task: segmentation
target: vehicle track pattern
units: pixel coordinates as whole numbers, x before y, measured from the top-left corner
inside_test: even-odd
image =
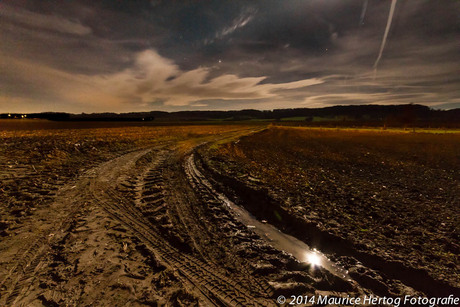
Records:
[[[154,200],[150,199],[154,193],[144,193],[140,204],[126,197],[121,193],[117,192],[109,183],[95,180],[90,184],[90,190],[94,198],[106,211],[136,234],[143,243],[150,248],[159,259],[175,269],[187,280],[197,287],[205,297],[216,305],[233,306],[266,306],[273,305],[272,301],[267,299],[255,298],[249,295],[247,290],[242,287],[228,276],[220,273],[218,268],[202,261],[193,256],[182,251],[168,242],[171,235],[164,231],[166,223],[158,225],[158,221],[168,222],[166,216],[161,214],[161,209],[155,211],[158,215],[148,213],[147,206],[154,204],[161,205],[161,181],[157,176],[159,170],[150,170],[147,174],[147,186],[154,187],[155,193],[159,196]],[[144,207],[143,211],[137,207]],[[155,216],[160,217],[155,220]]]
[[[114,159],[104,163],[97,167],[88,170],[80,176],[78,180],[71,182],[63,187],[56,195],[54,202],[50,204],[48,210],[59,211],[58,215],[60,218],[56,221],[47,221],[42,230],[27,239],[28,244],[24,244],[24,247],[17,251],[15,258],[17,259],[5,276],[2,276],[0,282],[0,289],[2,292],[0,299],[0,305],[5,306],[10,306],[15,305],[21,295],[25,293],[35,278],[35,272],[40,266],[44,257],[50,250],[52,245],[59,240],[71,226],[78,214],[87,203],[89,194],[87,188],[90,184],[91,180],[96,177],[101,170],[111,165],[123,164],[126,161],[136,159],[137,155],[142,155],[147,151],[143,149],[131,152],[126,152],[120,156]]]
[[[44,255],[50,250],[50,246],[59,238],[55,234],[63,233],[69,228],[77,214],[81,209],[74,200],[66,203],[70,212],[65,216],[61,222],[54,226],[40,232],[30,240],[31,244],[17,252],[16,257],[18,260],[9,271],[7,275],[3,277],[0,283],[0,288],[4,293],[0,300],[0,304],[8,306],[13,305],[16,299],[30,284],[30,280],[34,278],[34,272],[40,264]],[[76,192],[65,188],[63,193],[59,195],[59,199],[74,199],[75,193]],[[78,185],[83,186],[87,184],[87,179],[84,178]],[[80,194],[79,197],[85,197]]]
[[[234,252],[250,239],[252,242],[257,241],[259,246],[264,245],[268,250],[270,247],[263,244],[261,240],[253,233],[248,230],[246,226],[243,225],[234,218],[227,208],[225,204],[206,179],[201,176],[197,173],[193,163],[194,156],[192,154],[185,159],[183,167],[189,181],[192,186],[199,196],[203,205],[206,206],[206,210],[210,212],[215,223],[225,225],[221,222],[231,222],[231,225],[236,225],[226,230],[226,235],[233,238],[233,244],[232,248]],[[257,294],[267,297],[273,296],[273,290],[268,283],[263,277],[256,278],[252,277],[254,269],[251,269],[246,263],[239,261],[239,268],[247,280],[242,282],[245,282],[249,285],[249,289]]]

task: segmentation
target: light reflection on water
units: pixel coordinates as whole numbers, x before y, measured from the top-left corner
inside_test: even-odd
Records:
[[[281,251],[284,251],[290,254],[300,262],[312,264],[312,267],[321,267],[333,274],[341,278],[349,280],[348,271],[337,265],[329,259],[322,253],[316,249],[312,248],[302,241],[290,235],[284,233],[274,226],[264,221],[260,222],[246,210],[242,207],[235,204],[222,194],[214,191],[218,197],[231,211],[238,220],[249,228],[260,237],[269,243],[273,247]],[[211,185],[204,177],[194,163],[193,154],[189,158],[190,165],[197,176],[202,179],[202,183],[212,189]]]
[[[306,255],[306,261],[312,265],[315,266],[322,266],[322,262],[321,258],[316,251],[312,251],[314,252],[308,252]]]
[[[284,251],[290,254],[300,262],[308,263],[312,265],[312,268],[317,267],[321,267],[333,274],[339,277],[348,280],[352,279],[348,275],[348,271],[334,263],[325,255],[316,249],[312,248],[302,241],[290,235],[284,233],[274,226],[266,222],[260,222],[245,209],[235,204],[223,195],[220,193],[219,197],[234,213],[236,218],[257,234],[275,248],[279,250]]]

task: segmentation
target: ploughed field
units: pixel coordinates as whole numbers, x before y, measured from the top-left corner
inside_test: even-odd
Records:
[[[120,123],[78,123],[78,129],[72,125],[39,121],[10,121],[0,135],[0,306],[128,306],[276,306],[279,294],[289,299],[291,295],[349,297],[378,296],[446,296],[459,293],[458,240],[459,155],[460,135],[405,134],[266,127],[262,125],[238,125],[142,126]],[[314,252],[300,240],[324,253]]]
[[[460,223],[460,134],[397,133],[381,131],[289,128],[272,127],[263,131],[202,153],[215,176],[242,193],[256,195],[245,199],[249,210],[260,219],[264,219],[313,246],[331,255],[358,279],[369,278],[359,274],[360,270],[344,256],[351,256],[380,273],[383,278],[377,278],[382,284],[387,279],[396,278],[426,293],[435,289],[442,291],[443,285],[453,286],[454,291],[460,287],[459,247]]]

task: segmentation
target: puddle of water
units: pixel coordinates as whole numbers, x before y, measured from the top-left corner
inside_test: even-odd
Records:
[[[275,248],[289,253],[299,261],[309,263],[314,266],[322,267],[335,275],[345,279],[350,279],[346,270],[338,266],[333,262],[327,258],[324,254],[317,250],[312,248],[302,241],[290,235],[284,233],[271,224],[263,223],[259,221],[247,211],[243,208],[233,203],[223,195],[219,193],[219,198],[234,212],[237,219],[249,228],[263,239],[267,241]]]
[[[244,208],[235,204],[224,195],[220,193],[215,192],[220,200],[233,212],[236,218],[255,233],[265,240],[273,247],[279,250],[284,251],[290,254],[300,262],[309,263],[314,266],[322,267],[338,277],[350,280],[347,270],[343,269],[327,258],[324,254],[317,250],[311,248],[304,242],[290,235],[284,233],[271,224],[259,221]],[[190,156],[188,162],[192,172],[209,188],[212,188],[210,184],[196,167],[194,161],[193,156]]]

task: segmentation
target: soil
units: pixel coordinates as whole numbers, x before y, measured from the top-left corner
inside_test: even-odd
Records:
[[[164,127],[119,127],[99,129],[27,130],[2,132],[0,146],[1,219],[0,306],[275,306],[278,295],[330,295],[343,297],[369,295],[421,295],[423,291],[412,284],[389,277],[364,263],[361,256],[375,255],[377,251],[386,251],[386,244],[374,250],[366,248],[366,235],[353,243],[355,255],[326,250],[333,261],[349,270],[351,278],[342,278],[319,266],[300,261],[282,250],[276,248],[241,221],[224,199],[222,193],[251,211],[257,211],[271,223],[301,239],[299,228],[305,233],[304,222],[322,222],[322,227],[310,229],[310,234],[321,233],[322,237],[332,233],[339,239],[346,239],[339,214],[335,219],[338,226],[329,228],[319,209],[310,218],[300,211],[299,195],[304,196],[304,188],[292,188],[293,180],[276,186],[261,162],[254,156],[249,164],[234,152],[245,153],[255,141],[267,144],[274,140],[272,129],[261,132],[259,126],[214,126]],[[427,278],[434,276],[433,282],[447,282],[458,291],[458,258],[453,257],[446,255],[435,270],[426,265]],[[443,198],[440,206],[452,221],[443,220],[448,233],[423,225],[423,231],[456,244],[449,236],[458,233],[458,213],[450,202]],[[334,194],[340,186],[335,182],[326,184],[334,193],[326,189],[308,190],[309,194],[319,198]],[[282,164],[275,159],[268,163],[290,171],[298,159]],[[440,275],[452,261],[454,277],[444,278]],[[455,181],[444,189],[456,201]],[[267,215],[274,208],[281,219],[277,222]],[[315,204],[312,200],[301,204],[312,212]],[[287,146],[270,148],[279,156]],[[259,148],[264,156],[269,148],[265,145]],[[368,227],[372,231],[371,224],[359,224],[360,228]],[[367,190],[356,201],[358,207]],[[451,166],[445,157],[438,161]],[[418,268],[409,261],[408,268]]]
[[[234,195],[233,199],[243,205],[254,215],[269,222],[326,253],[349,270],[352,277],[363,285],[382,295],[402,295],[407,289],[402,284],[430,296],[459,293],[460,285],[459,246],[460,222],[459,218],[460,172],[460,135],[447,135],[331,130],[274,127],[211,150],[202,150],[201,155],[211,177],[222,183],[220,189]],[[373,273],[364,272],[370,269]]]

